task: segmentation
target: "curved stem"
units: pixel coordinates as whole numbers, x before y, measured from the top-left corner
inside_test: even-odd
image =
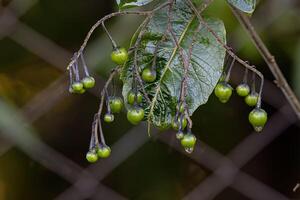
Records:
[[[92,26],[84,40],[84,41],[77,53],[71,60],[72,61],[68,64],[67,69],[69,69],[78,59],[80,55],[84,50],[91,36],[95,30],[100,25],[107,20],[111,18],[116,16],[131,15],[141,15],[146,16],[151,14],[156,11],[161,9],[169,4],[167,1],[166,3],[164,3],[152,10],[148,11],[123,11],[115,12],[105,16],[99,20]]]
[[[241,13],[237,10],[235,8],[231,7],[232,10],[234,14],[246,31],[250,36],[254,44],[263,58],[267,64],[274,77],[275,77],[277,86],[279,87],[285,96],[287,100],[293,109],[298,118],[299,120],[300,118],[300,102],[297,98],[295,94],[289,85],[281,70],[274,57],[270,52],[260,37],[255,30],[253,26],[248,17]]]
[[[114,50],[118,49],[117,48],[117,45],[115,41],[113,39],[111,35],[107,29],[104,23],[104,21],[102,21],[102,24],[101,22],[103,29],[104,29],[112,44]]]

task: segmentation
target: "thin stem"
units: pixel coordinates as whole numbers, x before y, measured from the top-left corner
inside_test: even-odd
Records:
[[[113,49],[116,50],[117,50],[117,44],[116,43],[107,29],[104,23],[104,20],[101,24],[103,29],[104,29],[112,44]]]
[[[248,70],[246,67],[245,70],[243,78],[243,82],[241,82],[247,84],[248,80]]]
[[[234,14],[251,38],[252,41],[255,45],[257,49],[267,64],[274,77],[275,77],[277,86],[279,87],[285,96],[287,100],[293,109],[299,120],[300,118],[300,103],[295,94],[289,85],[281,70],[274,57],[270,52],[258,34],[247,16],[246,16],[234,8],[232,6],[231,8]]]
[[[92,26],[84,40],[84,41],[77,53],[71,60],[72,61],[68,64],[67,69],[68,69],[78,60],[79,56],[84,50],[91,36],[95,30],[100,25],[107,20],[111,18],[116,16],[131,15],[136,15],[147,16],[158,10],[159,10],[168,5],[170,3],[166,2],[168,3],[164,3],[152,10],[148,11],[123,11],[115,12],[105,16],[99,20]]]
[[[235,58],[233,58],[229,68],[227,72],[227,74],[225,78],[225,82],[229,82],[231,74],[232,69],[235,63]]]
[[[84,59],[83,54],[80,55],[80,56],[84,71],[84,72],[87,77],[91,76],[89,74],[88,68]]]

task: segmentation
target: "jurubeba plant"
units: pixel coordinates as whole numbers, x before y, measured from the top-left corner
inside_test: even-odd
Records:
[[[111,58],[112,63],[116,64],[102,90],[99,109],[94,118],[89,149],[85,159],[94,164],[99,158],[108,158],[111,152],[110,147],[106,144],[102,128],[102,120],[109,123],[113,122],[117,114],[123,110],[123,106],[127,109],[127,120],[135,126],[144,120],[148,122],[148,134],[151,134],[151,125],[164,129],[171,127],[177,131],[175,135],[186,152],[191,154],[195,147],[197,139],[192,132],[192,121],[191,116],[198,107],[206,103],[213,92],[222,103],[227,103],[232,96],[233,88],[229,82],[233,67],[238,64],[245,68],[244,78],[236,88],[237,95],[245,98],[246,103],[250,106],[255,106],[254,110],[250,112],[248,119],[256,131],[260,132],[267,122],[267,114],[261,107],[261,100],[264,77],[256,68],[238,57],[226,43],[226,31],[222,20],[209,17],[203,17],[202,13],[209,4],[205,1],[187,0],[163,0],[150,11],[142,11],[124,10],[128,8],[144,6],[153,0],[124,0],[117,1],[120,11],[108,15],[96,22],[89,32],[83,44],[73,57],[67,68],[70,76],[70,86],[68,90],[72,93],[81,94],[95,85],[95,80],[89,73],[84,58],[84,50],[92,34],[97,27],[102,26],[112,44]],[[119,47],[105,26],[105,22],[114,16],[135,15],[146,17],[132,37],[129,48]],[[243,0],[237,1],[227,0],[230,5],[246,13],[253,13],[255,6],[255,0]],[[110,86],[118,75],[123,82],[122,95],[118,96],[114,90],[110,91]],[[252,73],[251,91],[249,86],[248,71]],[[106,113],[102,114],[106,107]],[[259,83],[254,80],[259,79]],[[259,85],[259,90],[255,89]]]

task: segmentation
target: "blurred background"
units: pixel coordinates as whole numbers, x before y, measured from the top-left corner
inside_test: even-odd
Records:
[[[267,80],[264,88],[263,107],[269,114],[269,121],[262,134],[254,133],[246,118],[251,109],[247,107],[242,99],[234,95],[228,104],[222,104],[212,95],[207,103],[199,108],[193,115],[194,126],[193,131],[200,141],[194,153],[189,155],[183,152],[175,138],[175,131],[154,132],[152,138],[148,138],[144,124],[134,127],[129,124],[124,113],[117,117],[116,123],[103,126],[107,142],[112,148],[112,157],[90,166],[85,159],[90,137],[92,119],[99,105],[99,92],[110,70],[114,66],[109,57],[111,48],[108,38],[101,29],[96,31],[88,46],[85,55],[87,64],[97,77],[97,88],[82,95],[69,95],[65,68],[73,53],[78,50],[89,28],[99,19],[107,14],[117,10],[114,0],[63,0],[2,0],[0,4],[0,170],[0,200],[77,199],[106,199],[173,200],[182,199],[249,200],[247,199],[268,200],[300,199],[300,191],[293,191],[294,186],[300,181],[300,158],[299,154],[300,136],[300,124],[281,92],[275,85],[270,71],[231,12],[224,0],[216,0],[204,14],[223,19],[227,30],[228,44],[234,48],[238,55],[258,67],[264,74]],[[296,0],[260,0],[251,21],[276,58],[283,72],[296,93],[300,96],[300,2]],[[129,40],[143,18],[123,16],[111,19],[107,25],[116,41],[123,46],[128,47]],[[237,65],[233,69],[232,85],[236,86],[242,79],[243,68]]]

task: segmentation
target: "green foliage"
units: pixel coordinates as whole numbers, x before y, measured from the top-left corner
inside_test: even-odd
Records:
[[[117,3],[120,10],[128,8],[137,7],[143,6],[148,4],[154,0],[116,0]]]
[[[144,98],[142,107],[145,109],[145,116],[149,118],[154,125],[164,128],[170,125],[174,114],[180,91],[180,87],[183,76],[184,67],[182,63],[182,59],[179,53],[179,49],[174,45],[173,40],[170,34],[162,41],[166,29],[168,24],[168,17],[167,7],[155,13],[147,26],[138,49],[137,63],[141,70],[151,66],[153,61],[155,47],[160,41],[159,49],[157,53],[156,68],[157,77],[155,81],[150,83],[145,83],[145,89],[152,103],[147,104]],[[194,42],[192,50],[187,82],[188,86],[186,100],[189,108],[190,116],[200,105],[205,104],[219,79],[222,74],[225,54],[225,50],[216,40],[213,36],[206,28],[202,26],[185,1],[177,1],[173,9],[171,23],[177,39],[183,50],[184,54],[188,55],[190,46]],[[133,63],[134,59],[133,54],[127,63],[123,68],[121,75],[124,84],[123,89],[123,96],[127,97],[128,92],[132,89],[132,78],[134,67]],[[225,43],[225,38],[226,32],[222,21],[208,18],[206,22],[221,39]],[[137,38],[133,37],[133,44]]]
[[[227,0],[229,3],[238,9],[244,12],[249,13],[253,13],[255,9],[256,4],[256,0]]]

